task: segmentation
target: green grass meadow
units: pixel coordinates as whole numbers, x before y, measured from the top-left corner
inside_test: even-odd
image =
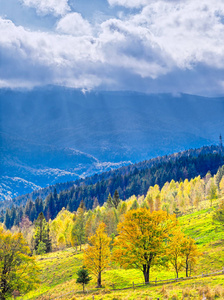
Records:
[[[146,285],[141,285],[144,281],[143,275],[140,271],[133,269],[125,270],[113,265],[102,274],[103,284],[103,289],[96,289],[96,278],[92,276],[92,279],[86,287],[86,293],[82,294],[82,286],[76,283],[76,272],[82,265],[82,259],[83,253],[77,252],[72,248],[36,257],[40,270],[40,274],[41,283],[38,289],[16,299],[21,299],[25,300],[32,299],[61,299],[65,300],[86,299],[154,299],[204,299],[224,299],[224,274],[220,275],[192,279],[166,284],[160,284],[156,286]],[[179,218],[179,222],[185,233],[195,239],[200,250],[203,254],[200,258],[191,276],[205,274],[224,269],[224,226],[213,222],[212,217],[213,210],[212,208],[186,215]],[[150,277],[150,281],[170,279],[175,278],[174,270],[158,267],[151,270]],[[184,277],[184,271],[180,273],[180,277]]]

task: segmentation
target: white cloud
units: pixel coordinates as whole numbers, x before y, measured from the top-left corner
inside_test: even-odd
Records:
[[[70,12],[70,8],[68,4],[68,0],[20,0],[24,3],[23,4],[29,7],[35,8],[38,14],[46,15],[48,14],[52,14],[57,16],[61,15],[65,15],[69,10]]]
[[[224,12],[224,4],[222,0],[216,0],[215,4],[208,0],[195,1],[191,0],[184,1],[148,1],[141,11],[122,16],[121,19],[110,19],[92,28],[88,21],[84,19],[77,13],[70,13],[61,18],[56,26],[56,32],[49,33],[36,31],[32,32],[9,21],[0,18],[0,53],[3,63],[0,67],[0,86],[15,85],[29,82],[35,84],[59,84],[67,86],[88,89],[98,87],[112,89],[144,89],[151,92],[153,88],[163,91],[170,90],[176,92],[208,89],[211,82],[213,90],[217,89],[223,90],[222,84],[224,75],[224,26],[223,22]]]
[[[108,0],[108,3],[112,6],[122,6],[128,8],[140,8],[148,5],[152,3],[158,2],[158,0]],[[181,0],[165,0],[163,1],[174,2],[179,1]],[[183,3],[186,0],[182,0]]]
[[[58,32],[68,34],[72,34],[70,35],[77,36],[90,35],[92,34],[92,30],[91,26],[87,20],[83,19],[81,15],[78,13],[75,12],[73,13],[68,14],[61,19],[59,21],[56,28]]]
[[[146,5],[152,1],[149,0],[108,0],[108,3],[112,6],[123,6],[129,8],[138,8]]]
[[[0,53],[2,60],[0,71],[1,85],[5,82],[5,86],[15,85],[17,81],[21,87],[21,81],[27,81],[34,82],[36,85],[41,84],[59,84],[77,88],[90,86],[92,88],[99,84],[99,80],[89,64],[95,64],[101,60],[95,48],[92,37],[75,37],[68,35],[61,35],[42,32],[31,32],[20,26],[15,26],[11,21],[0,18]]]

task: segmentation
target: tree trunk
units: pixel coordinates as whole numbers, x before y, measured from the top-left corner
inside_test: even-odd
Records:
[[[97,288],[101,288],[102,287],[101,282],[101,272],[98,273],[97,284]]]
[[[189,268],[188,264],[188,260],[186,260],[186,277],[188,277],[188,266]]]
[[[178,272],[177,265],[175,268],[176,272],[176,277],[177,279],[179,275]]]
[[[84,282],[83,284],[83,294],[84,292]]]
[[[0,300],[5,300],[6,298],[7,288],[7,284],[6,280],[2,280],[1,282],[1,286],[3,287],[1,292],[0,295]]]
[[[149,283],[149,274],[150,266],[148,265],[143,265],[143,271],[145,282],[145,283]]]

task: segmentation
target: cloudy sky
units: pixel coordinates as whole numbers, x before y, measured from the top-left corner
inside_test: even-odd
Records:
[[[78,88],[85,90],[97,89],[102,90],[132,90],[153,93],[158,92],[187,93],[205,95],[224,95],[224,0],[218,0],[89,0],[0,0],[0,88],[6,87],[15,88],[31,88],[35,86],[56,85]]]

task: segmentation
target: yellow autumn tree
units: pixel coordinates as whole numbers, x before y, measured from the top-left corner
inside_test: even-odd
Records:
[[[29,256],[30,252],[26,242],[23,237],[21,233],[17,233],[13,234],[9,231],[5,231],[1,226],[0,229],[0,299],[3,300],[7,299],[11,296],[13,291],[16,290],[20,292],[20,293],[29,291],[30,290],[37,286],[38,280],[38,270],[36,266],[35,261],[32,257]]]
[[[224,176],[222,176],[222,178],[219,184],[220,192],[221,196],[223,196],[224,194]]]
[[[186,277],[190,276],[189,275],[189,269],[191,269],[196,263],[198,258],[201,254],[197,248],[197,245],[195,244],[195,240],[190,237],[186,237],[184,241],[182,251],[185,263],[184,268],[185,266],[186,273]]]
[[[88,238],[89,244],[86,250],[84,250],[84,263],[87,268],[91,273],[97,277],[97,286],[99,289],[102,285],[101,281],[102,273],[108,266],[111,258],[110,247],[111,238],[107,236],[106,231],[105,232],[106,225],[102,222],[101,222],[98,227],[96,231],[96,234]]]
[[[125,268],[135,268],[140,269],[143,273],[146,284],[149,282],[149,278],[150,268],[154,265],[163,263],[161,257],[165,255],[166,241],[171,231],[176,225],[176,219],[174,215],[170,215],[163,211],[156,211],[150,212],[150,210],[146,208],[139,208],[135,210],[128,211],[125,215],[124,221],[118,224],[118,235],[115,239],[113,255],[113,260],[117,262]]]
[[[183,252],[186,239],[184,234],[181,232],[180,228],[176,228],[178,229],[174,230],[169,238],[169,242],[167,247],[167,251],[166,254],[172,266],[174,267],[176,275],[176,278],[178,278],[180,270],[184,267],[185,259]]]

